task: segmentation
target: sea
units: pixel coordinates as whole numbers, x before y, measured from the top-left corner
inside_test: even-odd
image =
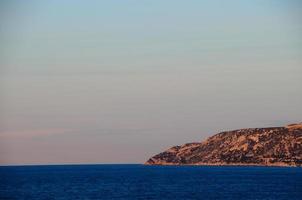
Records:
[[[200,200],[215,200],[219,199],[228,200],[298,200],[302,199],[302,167],[241,167],[229,166],[225,167],[219,166],[150,166],[135,164],[127,164],[111,165],[56,165],[34,166],[0,166],[0,200],[7,200],[109,200],[113,199],[132,200],[138,199],[143,200]]]

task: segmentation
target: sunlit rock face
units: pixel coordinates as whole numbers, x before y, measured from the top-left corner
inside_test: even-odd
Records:
[[[302,166],[302,123],[297,124],[293,124],[282,127],[256,128],[243,129],[223,132],[217,134],[200,143],[190,143],[179,146],[175,146],[165,151],[150,158],[145,164],[152,165],[248,165],[271,166]]]

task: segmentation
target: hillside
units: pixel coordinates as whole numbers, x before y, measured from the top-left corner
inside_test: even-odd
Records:
[[[241,129],[237,130],[222,132],[210,137],[203,142],[189,143],[179,146],[175,146],[150,158],[145,164],[150,165],[242,165],[277,166],[302,166],[302,123],[298,124],[293,124],[282,127],[256,128]]]

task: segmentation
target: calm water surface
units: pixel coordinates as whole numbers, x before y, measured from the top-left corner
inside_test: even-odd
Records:
[[[56,166],[28,166],[0,167],[0,199],[5,200],[34,199],[49,200],[56,199],[60,200],[95,199],[164,199],[178,200],[193,199],[267,199],[275,200],[288,199],[295,200],[302,199],[302,168],[260,167],[217,167],[195,166],[154,166],[132,165],[60,165]]]

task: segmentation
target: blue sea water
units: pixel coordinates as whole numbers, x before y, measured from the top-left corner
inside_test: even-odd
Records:
[[[0,167],[0,200],[37,200],[50,200],[54,199],[59,200],[77,200],[102,199],[106,200],[113,199],[158,199],[162,200],[169,199],[174,200],[197,199],[222,199],[226,200],[247,199],[295,200],[302,199],[302,168],[272,167],[225,167],[193,166],[155,166],[133,165],[55,165],[51,166],[12,166]]]

